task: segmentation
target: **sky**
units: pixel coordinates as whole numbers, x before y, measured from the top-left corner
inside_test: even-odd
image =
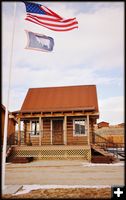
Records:
[[[84,85],[96,85],[97,91],[99,110],[100,116],[97,122],[104,121],[108,122],[112,125],[124,122],[124,2],[119,1],[111,2],[99,2],[80,2],[76,1],[72,2],[67,2],[63,1],[59,2],[45,2],[36,1],[36,3],[40,3],[54,11],[65,19],[75,17],[78,22],[78,29],[65,32],[60,32],[52,31],[36,24],[25,20],[26,14],[25,6],[23,2],[16,2],[16,10],[15,21],[13,16],[14,12],[14,2],[9,2],[3,1],[2,4],[2,104],[7,107],[7,99],[9,79],[9,72],[11,60],[11,51],[12,53],[12,59],[11,82],[9,104],[9,111],[13,111],[20,110],[27,92],[29,88],[61,86]],[[54,48],[52,52],[44,52],[26,49],[27,43],[27,36],[25,30],[49,36],[54,39]],[[14,34],[13,49],[12,47],[13,25],[15,28]]]

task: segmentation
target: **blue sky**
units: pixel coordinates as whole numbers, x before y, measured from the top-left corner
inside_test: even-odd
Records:
[[[36,87],[45,87],[71,85],[86,85],[95,84],[97,87],[98,100],[100,113],[99,121],[106,121],[113,125],[124,121],[124,2],[43,2],[44,5],[56,12],[62,17],[67,18],[76,17],[80,28],[66,32],[55,32],[25,20],[26,12],[24,3],[20,2],[16,2],[16,15],[14,40],[13,53],[13,59],[11,86],[9,106],[9,110],[12,111],[19,110],[21,107],[24,99],[29,88]],[[7,99],[8,77],[12,36],[13,18],[14,2],[2,2],[2,102],[6,107]],[[53,53],[48,53],[25,49],[27,42],[27,37],[24,30],[27,30],[53,37],[55,43]]]

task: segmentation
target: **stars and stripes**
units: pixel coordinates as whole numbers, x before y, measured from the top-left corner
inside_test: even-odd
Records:
[[[60,16],[59,15],[48,8],[40,4],[25,2],[24,1],[26,8],[27,15],[25,19],[31,22],[35,23],[51,30],[56,31],[68,31],[72,30],[76,28],[78,28],[78,23],[76,19],[77,18],[73,18],[65,19]]]

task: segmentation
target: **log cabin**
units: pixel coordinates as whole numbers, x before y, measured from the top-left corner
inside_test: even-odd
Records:
[[[78,86],[66,86],[56,87],[34,88],[29,89],[25,98],[22,106],[20,110],[12,112],[12,114],[18,122],[18,129],[15,134],[15,156],[27,156],[38,157],[42,159],[50,158],[50,159],[58,157],[60,160],[65,158],[70,159],[78,159],[80,158],[91,161],[91,144],[93,140],[94,125],[99,117],[98,101],[97,96],[96,85],[80,85]]]

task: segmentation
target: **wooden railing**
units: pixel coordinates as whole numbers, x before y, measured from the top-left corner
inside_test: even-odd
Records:
[[[64,144],[65,142],[66,137],[66,133],[65,130],[58,131],[48,130],[39,130],[41,131],[36,131],[36,133],[33,131],[25,131],[27,132],[21,131],[17,131],[13,134],[13,138],[12,142],[10,137],[8,140],[8,143],[12,145],[21,145],[25,144],[28,145],[32,145],[32,141],[34,143],[35,140],[36,145],[42,144],[46,144],[53,143],[51,144],[57,143],[58,145],[58,142]],[[72,145],[72,141],[75,145],[75,141],[77,138],[77,143],[79,144],[86,145],[88,142],[87,135],[83,135],[85,136],[84,138],[80,137],[75,137],[75,130],[74,130],[70,129],[72,130],[67,130],[67,140],[68,138],[70,144],[70,140]],[[80,136],[83,136],[81,133]],[[56,140],[56,141],[53,140],[57,139]],[[61,140],[61,141],[58,140],[62,139]],[[58,137],[56,136],[59,135]]]
[[[102,136],[95,133],[93,135],[93,144],[95,144],[99,146],[106,151],[110,152],[117,156],[117,158],[120,154],[121,155],[124,157],[125,157],[124,147],[124,143],[115,143],[111,141],[110,141],[107,139],[103,137]]]

